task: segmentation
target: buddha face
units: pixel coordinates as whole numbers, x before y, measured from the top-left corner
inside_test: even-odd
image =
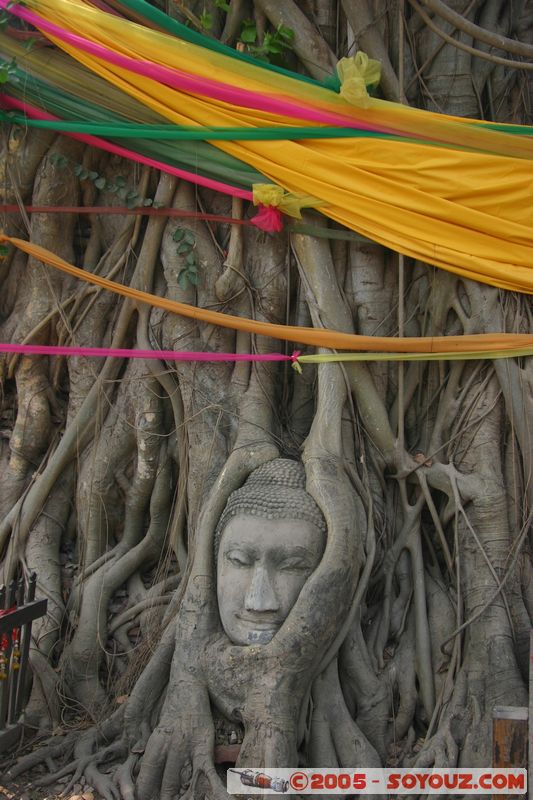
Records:
[[[221,538],[217,564],[217,593],[220,617],[224,630],[232,642],[238,645],[264,644],[269,643],[287,617],[307,579],[317,566],[322,556],[325,544],[325,535],[312,523],[299,519],[268,519],[244,514],[233,517],[224,528]]]

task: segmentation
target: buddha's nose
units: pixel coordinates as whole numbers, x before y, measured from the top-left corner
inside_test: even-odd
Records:
[[[245,598],[245,607],[247,611],[264,612],[277,612],[280,606],[269,570],[264,565],[258,564],[254,569],[251,581],[248,588]]]

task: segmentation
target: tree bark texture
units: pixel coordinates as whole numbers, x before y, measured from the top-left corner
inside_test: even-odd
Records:
[[[533,376],[530,360],[409,363],[401,367],[380,363],[306,366],[302,375],[278,364],[221,364],[0,356],[2,426],[0,442],[0,539],[2,582],[38,570],[38,595],[48,597],[49,616],[35,624],[31,652],[33,671],[26,721],[54,737],[10,767],[14,776],[41,762],[55,768],[41,782],[82,775],[105,800],[226,799],[223,772],[215,768],[214,751],[231,734],[241,746],[238,764],[278,766],[489,766],[490,722],[494,705],[525,705],[533,601],[531,552]],[[400,297],[398,256],[372,243],[343,242],[177,219],[34,214],[4,217],[4,228],[92,271],[170,298],[272,322],[332,327],[343,331],[397,335],[400,316],[407,336],[501,331],[531,331],[531,300],[461,279],[406,259],[404,292]],[[332,71],[336,59],[361,48],[383,63],[382,96],[442,112],[531,124],[531,78],[453,46],[436,33],[412,7],[373,0],[233,2],[227,14],[213,3],[174,5],[171,13],[197,20],[204,9],[214,14],[213,34],[234,43],[244,19],[255,18],[259,33],[284,25],[294,29],[293,63],[317,78]],[[308,491],[323,511],[329,531],[323,560],[304,587],[286,623],[269,645],[240,647],[230,644],[218,621],[212,535],[228,497],[257,466],[280,455],[304,460]],[[0,264],[0,337],[2,341],[263,353],[278,351],[281,343],[204,325],[86,287],[18,253],[11,253]],[[89,165],[110,181],[120,175],[139,195],[165,206],[233,215],[249,213],[241,204],[93,150],[64,137],[2,128],[2,203],[113,205],[121,201],[74,174],[74,163]],[[445,16],[440,2],[423,2],[424,10],[447,35],[491,55],[519,54],[533,42],[531,4],[498,0],[448,1]],[[198,286],[179,280],[185,263],[174,238],[179,228],[193,233],[199,268]]]

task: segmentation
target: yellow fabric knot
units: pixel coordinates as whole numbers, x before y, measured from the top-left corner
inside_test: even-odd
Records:
[[[372,99],[369,95],[367,87],[374,87],[378,85],[381,77],[381,63],[368,57],[366,53],[359,51],[353,57],[341,59],[337,65],[337,72],[341,82],[340,95],[348,102],[359,107],[367,108],[372,104]]]
[[[253,184],[252,188],[253,192],[253,201],[254,205],[262,205],[268,207],[273,207],[286,214],[297,219],[301,219],[301,209],[305,207],[316,207],[322,205],[322,201],[310,196],[301,196],[292,194],[276,184]]]
[[[295,372],[299,374],[303,374],[303,371],[301,366],[298,360],[294,360],[291,365]]]

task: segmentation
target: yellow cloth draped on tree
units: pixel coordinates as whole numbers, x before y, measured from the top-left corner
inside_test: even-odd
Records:
[[[365,137],[342,139],[289,141],[212,141],[213,145],[247,163],[293,195],[314,199],[322,214],[387,247],[463,276],[507,289],[533,293],[533,141],[527,137],[492,131],[482,124],[406,108],[398,104],[370,99],[367,109],[352,105],[340,94],[261,69],[105,13],[78,0],[29,0],[24,4],[48,21],[117,53],[257,93],[344,118],[348,123],[374,126],[408,137],[423,136],[432,142]],[[47,33],[53,42],[103,78],[177,125],[213,127],[262,127],[301,124],[301,118],[237,105],[199,93],[185,92],[88,53]]]

